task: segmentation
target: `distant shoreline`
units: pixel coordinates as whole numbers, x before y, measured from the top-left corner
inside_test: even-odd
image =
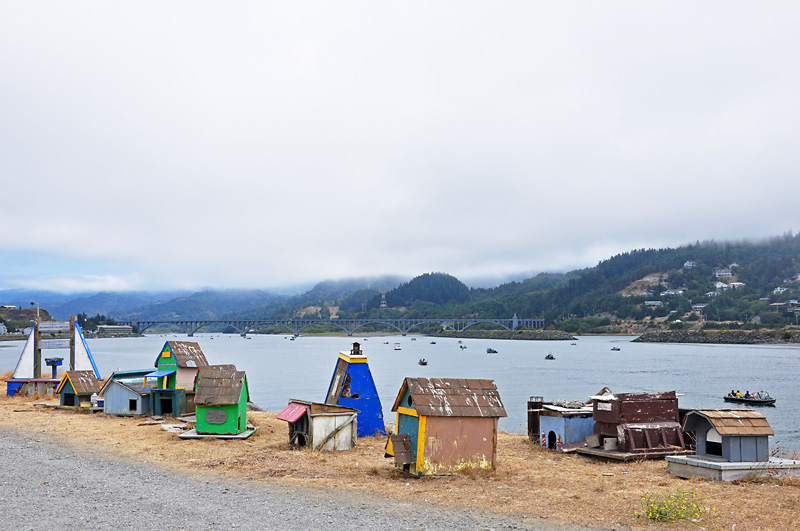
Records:
[[[723,344],[800,344],[800,331],[766,330],[703,330],[693,331],[652,331],[646,332],[632,341],[636,342],[659,343],[688,343]]]

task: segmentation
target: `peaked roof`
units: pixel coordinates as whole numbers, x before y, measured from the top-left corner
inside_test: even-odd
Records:
[[[209,365],[198,343],[194,342],[178,341],[167,341],[164,347],[168,346],[174,357],[179,367],[197,368]],[[156,360],[155,365],[157,367],[161,355],[159,352],[159,356]],[[161,352],[165,351],[163,347]]]
[[[246,385],[246,373],[242,371],[237,371],[235,365],[212,365],[212,366],[199,367],[195,387],[195,405],[202,406],[238,405],[242,392],[242,388]],[[249,390],[245,399],[249,401]]]
[[[108,389],[113,385],[118,385],[132,392],[143,396],[147,395],[151,392],[152,388],[144,388],[141,384],[141,382],[136,383],[128,381],[124,381],[108,379],[103,385],[98,394],[104,397]]]
[[[692,416],[698,415],[707,419],[721,435],[775,435],[765,416],[755,411],[747,409],[713,409],[711,410],[697,410],[689,412],[684,421],[684,427],[688,426],[693,421]]]
[[[427,378],[406,378],[396,399],[392,411],[397,411],[401,399],[407,389],[411,395],[413,407],[419,415],[432,416],[498,417],[503,417],[507,416],[498,391],[493,380],[473,379]]]
[[[82,395],[95,393],[99,393],[101,387],[100,383],[92,370],[84,370],[80,371],[67,371],[56,389],[55,393],[61,393],[67,381],[69,381],[77,395]]]

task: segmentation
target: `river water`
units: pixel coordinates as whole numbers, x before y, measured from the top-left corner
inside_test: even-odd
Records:
[[[404,377],[482,378],[495,380],[509,417],[500,420],[500,429],[510,432],[526,432],[526,402],[531,395],[543,396],[545,400],[562,399],[584,400],[607,385],[613,392],[678,391],[680,408],[735,408],[720,398],[732,389],[756,391],[765,390],[778,399],[776,407],[759,408],[775,431],[770,447],[788,452],[800,451],[800,418],[793,408],[800,396],[800,347],[780,345],[713,345],[632,343],[631,337],[607,336],[581,337],[572,344],[568,341],[531,341],[462,339],[462,350],[457,339],[407,336],[300,337],[293,341],[286,336],[252,335],[245,339],[238,335],[196,334],[192,339],[184,335],[149,335],[141,338],[87,339],[101,375],[108,376],[113,370],[151,368],[166,340],[198,341],[210,364],[233,364],[247,373],[252,401],[270,411],[281,411],[290,398],[324,402],[339,351],[349,351],[354,340],[360,342],[376,383],[388,423],[395,421],[391,409]],[[25,342],[0,342],[0,372],[13,370]],[[67,351],[47,350],[44,355],[69,357]],[[428,366],[419,366],[419,358],[428,359]],[[488,346],[497,350],[498,354],[486,354]],[[547,353],[552,353],[556,360],[544,360]],[[400,343],[402,350],[394,350],[394,343]]]

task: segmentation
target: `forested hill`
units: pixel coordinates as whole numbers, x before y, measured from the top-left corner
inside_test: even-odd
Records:
[[[794,315],[791,311],[800,295],[800,237],[787,235],[760,242],[706,242],[677,248],[633,250],[604,260],[594,267],[563,274],[543,274],[528,280],[505,284],[496,288],[468,290],[453,277],[442,273],[425,274],[385,294],[388,309],[378,308],[379,298],[373,298],[365,310],[341,314],[345,316],[376,317],[382,315],[413,317],[504,317],[516,314],[521,317],[542,317],[550,324],[572,318],[605,314],[615,318],[637,320],[690,314],[694,304],[696,313],[704,318],[719,321],[747,321],[758,315],[762,323],[779,325],[794,322]]]

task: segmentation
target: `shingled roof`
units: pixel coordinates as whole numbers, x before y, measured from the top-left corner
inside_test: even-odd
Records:
[[[393,407],[392,411],[396,411],[400,406],[399,402],[408,388],[412,399],[413,407],[419,415],[430,416],[498,417],[503,417],[507,416],[498,391],[493,380],[472,379],[436,378],[406,378]]]
[[[55,392],[60,394],[67,381],[71,383],[76,395],[85,395],[99,392],[101,388],[100,383],[95,375],[93,370],[82,370],[78,371],[67,371],[58,386]]]
[[[203,367],[209,365],[198,343],[194,342],[176,341],[168,341],[167,343],[179,367]],[[157,358],[156,365],[159,363]]]
[[[769,424],[765,416],[752,410],[744,409],[714,409],[710,410],[696,410],[689,413],[686,418],[684,423],[686,428],[692,414],[696,414],[706,418],[721,435],[774,435],[774,431]]]
[[[237,371],[235,365],[213,365],[199,368],[196,380],[196,387],[195,404],[201,406],[217,406],[238,404],[246,381],[246,373],[242,371]],[[245,400],[250,400],[248,395]]]

